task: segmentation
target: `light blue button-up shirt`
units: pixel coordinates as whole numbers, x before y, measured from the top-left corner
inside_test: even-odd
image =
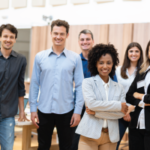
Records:
[[[63,114],[68,112],[74,109],[74,113],[81,114],[82,109],[84,102],[82,94],[82,82],[84,77],[83,76],[82,64],[81,59],[79,55],[71,51],[64,49],[62,53],[59,55],[55,54],[52,49],[45,50],[38,53],[35,58],[30,88],[29,100],[31,112],[37,112],[37,106],[39,110],[44,113],[48,113]],[[76,98],[74,102],[73,95],[73,81],[75,82]],[[37,102],[39,90],[40,90],[39,100],[38,104]]]

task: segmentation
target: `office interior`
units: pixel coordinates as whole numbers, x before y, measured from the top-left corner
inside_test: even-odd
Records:
[[[27,96],[28,98],[30,83],[35,55],[39,52],[43,50],[49,49],[52,45],[50,33],[51,30],[50,25],[53,20],[60,19],[68,21],[70,25],[69,36],[66,43],[66,48],[79,54],[81,53],[78,43],[78,35],[81,30],[85,29],[89,29],[93,32],[95,44],[102,43],[110,43],[114,45],[118,51],[120,61],[119,65],[122,65],[125,51],[128,44],[135,41],[141,44],[143,50],[145,51],[147,43],[150,39],[150,21],[149,17],[150,11],[149,7],[150,5],[150,0],[4,0],[0,0],[0,25],[8,23],[15,25],[18,29],[18,37],[16,43],[13,48],[16,52],[20,53],[26,57],[27,61],[27,66],[25,76],[25,85]],[[37,143],[36,138],[37,134],[33,134],[33,138],[28,142],[32,142],[33,149],[37,149]],[[57,134],[55,130],[54,137],[54,144],[55,146],[51,149],[58,149],[58,143]],[[15,150],[23,149],[22,144],[18,146],[15,142],[14,147]],[[17,137],[21,137],[20,131]],[[28,146],[28,149],[32,150],[31,146]],[[124,138],[125,142],[127,139],[127,135]],[[20,143],[22,139],[19,139],[19,143]],[[34,128],[34,133],[37,131]],[[125,149],[129,149],[126,146]]]

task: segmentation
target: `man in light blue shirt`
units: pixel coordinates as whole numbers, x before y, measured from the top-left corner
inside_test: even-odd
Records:
[[[59,140],[59,144],[60,150],[69,150],[71,146],[75,128],[74,127],[78,125],[80,121],[80,116],[84,102],[82,94],[82,85],[83,75],[82,64],[81,59],[79,55],[71,51],[65,49],[65,43],[68,36],[69,24],[65,21],[61,20],[57,20],[52,22],[51,29],[51,34],[53,46],[50,49],[40,52],[36,55],[33,70],[31,83],[30,88],[30,94],[29,98],[31,113],[31,119],[38,129],[38,144],[39,142],[38,150],[49,150],[51,145],[51,139],[53,132],[54,126],[56,126],[58,134]],[[75,82],[76,99],[74,102],[73,95],[73,82]],[[38,94],[40,90],[39,101],[37,104]],[[37,106],[38,108],[38,114],[37,111]],[[37,121],[36,123],[35,118]]]

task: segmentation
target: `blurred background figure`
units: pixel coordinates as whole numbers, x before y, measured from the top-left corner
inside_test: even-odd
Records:
[[[126,94],[130,86],[135,78],[135,77],[139,71],[142,63],[143,63],[143,52],[141,47],[139,43],[133,42],[128,45],[125,53],[123,65],[118,67],[116,70],[116,72],[118,83],[120,83],[123,87]],[[127,128],[128,126],[129,128],[129,123],[131,120],[130,112],[133,110],[134,110],[134,106],[130,105],[129,107],[129,111],[127,115],[124,118],[120,119],[119,120],[119,125],[120,137],[120,141],[118,142],[117,149],[118,150],[119,145],[125,132]]]
[[[129,149],[132,150],[149,150],[150,132],[150,123],[149,119],[150,115],[150,74],[150,40],[147,45],[146,52],[145,60],[141,67],[140,71],[137,74],[127,93],[126,98],[127,102],[135,106],[135,111],[131,113],[131,121],[129,125]]]

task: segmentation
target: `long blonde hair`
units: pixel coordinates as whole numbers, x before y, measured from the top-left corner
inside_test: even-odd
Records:
[[[150,64],[149,53],[150,45],[150,41],[149,41],[146,48],[146,52],[145,55],[146,53],[145,60],[141,66],[140,68],[141,68],[139,72],[140,74],[144,73],[149,66]]]

